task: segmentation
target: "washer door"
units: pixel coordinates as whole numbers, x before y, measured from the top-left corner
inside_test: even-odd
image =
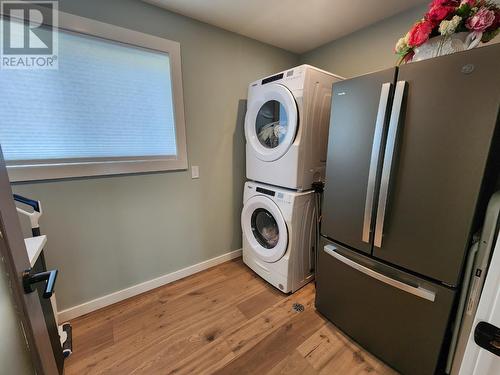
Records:
[[[250,198],[245,204],[242,213],[241,222],[243,233],[257,257],[266,262],[274,262],[278,260],[285,254],[288,243],[288,236],[286,224],[279,208],[272,200],[262,195],[258,195]]]
[[[296,103],[292,94],[285,86],[278,84],[268,84],[259,88],[259,91],[255,93],[254,99],[250,102],[245,119],[245,134],[247,142],[254,151],[257,157],[261,160],[270,162],[278,159],[286,153],[293,142],[296,134],[298,123],[298,113]]]

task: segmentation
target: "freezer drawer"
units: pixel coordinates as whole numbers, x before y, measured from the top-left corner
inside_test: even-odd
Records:
[[[316,308],[339,328],[368,350],[404,374],[427,375],[435,372],[447,327],[455,293],[452,289],[431,283],[365,257],[323,238],[318,256]]]

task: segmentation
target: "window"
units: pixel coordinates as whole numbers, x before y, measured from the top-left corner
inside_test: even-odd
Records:
[[[140,172],[187,169],[187,162],[179,43],[71,15],[60,13],[58,70],[0,70],[0,111],[1,115],[0,140],[8,168],[11,181],[19,181]]]

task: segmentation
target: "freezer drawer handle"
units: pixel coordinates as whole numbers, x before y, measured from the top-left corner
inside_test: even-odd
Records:
[[[367,191],[366,195],[364,217],[362,237],[362,241],[369,243],[372,223],[373,209],[373,205],[377,173],[384,127],[386,120],[387,107],[390,93],[392,86],[391,82],[382,84],[377,115],[373,140],[370,163]]]
[[[435,300],[435,292],[429,290],[419,286],[418,287],[410,285],[377,272],[354,261],[338,253],[336,247],[332,245],[326,245],[324,248],[324,252],[352,268],[384,283],[424,299],[434,302]]]
[[[394,157],[398,134],[398,130],[401,120],[402,105],[405,91],[407,85],[407,81],[398,81],[396,85],[388,132],[381,179],[380,190],[377,212],[374,241],[374,245],[379,248],[381,248],[384,225],[391,173],[393,166]]]

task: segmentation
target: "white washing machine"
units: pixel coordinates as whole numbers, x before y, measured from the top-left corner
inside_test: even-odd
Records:
[[[241,222],[243,234],[243,262],[264,279],[283,292],[287,293],[296,291],[314,278],[314,252],[316,229],[316,201],[314,191],[298,192],[254,182],[246,182],[244,190],[244,205],[241,217]]]
[[[302,65],[249,84],[247,112],[245,119],[246,152],[246,171],[248,179],[260,182],[297,190],[306,190],[311,188],[313,182],[323,180],[325,174],[329,121],[330,115],[332,84],[343,78],[308,65]]]

